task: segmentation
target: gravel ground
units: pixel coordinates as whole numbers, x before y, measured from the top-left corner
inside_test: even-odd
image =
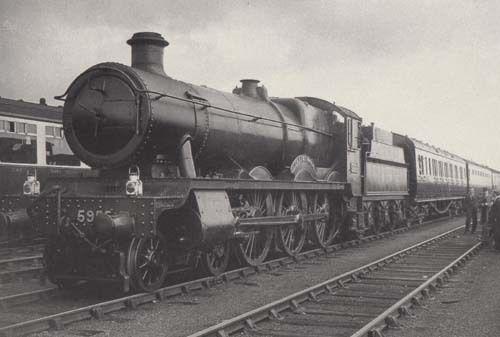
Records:
[[[204,290],[162,302],[143,305],[136,310],[122,311],[107,315],[104,319],[84,321],[70,325],[67,330],[38,333],[37,336],[184,336],[273,301],[363,265],[463,224],[463,218],[456,218],[442,223],[430,225],[374,242],[366,243],[359,247],[342,250],[329,256],[283,268],[271,273],[265,273],[251,277],[245,282],[239,282],[221,285],[212,289]]]
[[[500,337],[500,291],[498,291],[500,276],[500,252],[487,246],[463,268],[440,290],[424,303],[425,307],[414,311],[415,317],[402,320],[402,328],[397,330],[390,330],[384,333],[386,337],[400,336],[411,337],[419,337],[423,336],[430,337]]]

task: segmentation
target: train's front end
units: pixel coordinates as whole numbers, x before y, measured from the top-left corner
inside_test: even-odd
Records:
[[[157,223],[162,212],[185,202],[188,193],[184,185],[176,187],[175,196],[167,200],[161,198],[159,188],[148,178],[154,170],[155,160],[154,155],[159,152],[158,147],[175,149],[179,143],[173,141],[175,135],[158,129],[158,118],[155,114],[155,96],[147,86],[158,86],[166,77],[162,66],[163,48],[169,44],[157,33],[139,33],[127,42],[132,46],[133,62],[132,67],[116,63],[102,63],[91,67],[75,79],[61,99],[65,100],[63,115],[64,134],[73,152],[96,172],[95,177],[83,179],[54,179],[50,187],[43,191],[37,206],[37,216],[45,221],[49,238],[45,253],[45,262],[50,280],[61,286],[69,286],[83,280],[120,283],[124,290],[150,291],[159,287],[164,282],[169,263],[165,248],[165,236],[158,231]],[[161,132],[162,146],[153,144]]]

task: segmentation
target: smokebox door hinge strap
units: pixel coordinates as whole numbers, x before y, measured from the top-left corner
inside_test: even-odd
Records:
[[[106,96],[107,95],[105,90],[106,86],[106,81],[104,78],[100,79],[100,83],[101,85],[100,87],[94,86],[93,85],[97,81],[90,81],[92,79],[94,79],[94,77],[89,77],[89,81],[88,85],[90,90],[99,92],[100,93],[104,96]]]

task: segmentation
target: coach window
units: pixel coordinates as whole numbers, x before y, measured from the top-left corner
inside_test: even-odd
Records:
[[[423,175],[423,159],[422,155],[418,155],[418,169],[419,175]]]

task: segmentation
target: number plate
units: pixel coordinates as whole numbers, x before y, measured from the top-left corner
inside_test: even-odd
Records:
[[[111,211],[107,210],[97,210],[97,211],[90,209],[78,209],[74,217],[77,223],[84,224],[84,223],[91,224],[94,222],[95,218],[98,214],[104,213],[107,214],[111,214]]]

